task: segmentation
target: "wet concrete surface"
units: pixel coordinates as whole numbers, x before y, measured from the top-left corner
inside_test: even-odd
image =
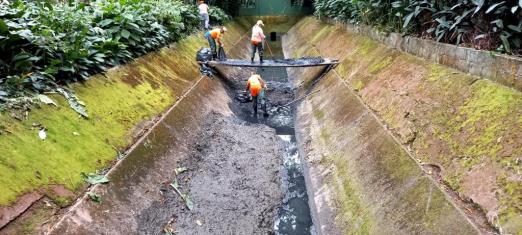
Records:
[[[258,115],[254,116],[251,102],[245,103],[238,102],[234,109],[236,114],[243,119],[250,122],[263,124],[274,128],[284,148],[281,157],[283,159],[281,183],[284,193],[284,197],[281,205],[278,210],[277,218],[275,219],[274,230],[276,234],[295,235],[312,234],[314,229],[308,201],[308,197],[301,158],[298,153],[295,135],[294,119],[295,103],[295,95],[296,89],[289,81],[287,72],[285,68],[256,68],[256,73],[260,74],[267,84],[266,97],[267,95],[267,108],[269,116],[266,118],[260,108]],[[245,85],[248,77],[241,77],[234,79],[240,82],[234,85],[236,92],[241,92]],[[282,50],[275,49],[274,57],[283,58]],[[280,45],[276,45],[272,45],[280,49]]]
[[[138,218],[140,233],[149,234],[165,226],[165,230],[171,229],[178,234],[266,234],[272,231],[273,218],[275,217],[279,203],[283,199],[279,184],[281,159],[277,157],[280,153],[280,147],[277,142],[274,130],[264,125],[252,124],[247,123],[234,117],[226,117],[217,113],[211,113],[206,116],[202,131],[198,137],[188,161],[183,163],[183,167],[188,167],[188,172],[179,174],[178,179],[181,185],[181,191],[187,192],[194,203],[194,210],[189,210],[183,206],[183,199],[169,187],[163,188],[166,203],[156,202],[150,207],[142,211]],[[159,210],[172,214],[171,224],[154,223]]]
[[[220,81],[204,79],[132,153],[109,175],[110,183],[93,189],[103,200],[99,204],[84,198],[67,212],[63,220],[55,225],[51,234],[164,234],[165,230],[183,234],[266,234],[273,229],[273,224],[283,196],[280,180],[281,154],[282,146],[277,138],[274,130],[265,125],[249,123],[234,116],[230,109],[234,104]],[[190,212],[183,200],[169,184],[176,178],[178,179],[181,192],[190,196],[194,206]],[[177,175],[175,170],[180,167],[188,167],[188,172]]]
[[[277,135],[285,144],[283,160],[283,186],[285,194],[283,201],[283,205],[280,209],[274,227],[276,234],[294,235],[307,234],[315,234],[309,205],[305,179],[303,172],[303,163],[298,153],[296,140],[294,135]]]
[[[96,187],[92,190],[102,197],[102,203],[98,204],[84,198],[67,212],[63,220],[55,226],[51,234],[266,234],[310,234],[313,227],[300,158],[297,153],[294,132],[294,106],[289,104],[294,100],[294,87],[288,82],[286,70],[282,68],[259,68],[257,72],[269,83],[267,92],[269,116],[264,118],[262,110],[254,117],[251,103],[242,103],[233,99],[235,93],[244,90],[249,71],[245,69],[233,69],[227,74],[235,79],[204,79],[132,153],[122,163],[118,168],[109,174],[110,184]],[[181,194],[188,195],[193,206],[191,211]],[[178,183],[179,193],[171,186],[175,179]],[[187,172],[175,173],[181,167],[187,168]]]

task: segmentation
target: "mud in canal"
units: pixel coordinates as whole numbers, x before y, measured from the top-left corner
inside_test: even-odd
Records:
[[[189,160],[185,164],[189,171],[178,174],[177,179],[180,185],[180,191],[187,193],[194,204],[192,210],[188,209],[180,195],[175,192],[169,182],[165,182],[160,190],[164,197],[164,201],[157,201],[150,207],[142,211],[137,217],[140,234],[153,234],[163,230],[180,234],[266,234],[272,231],[272,225],[283,196],[280,186],[281,146],[276,144],[278,140],[273,129],[261,124],[251,124],[234,117],[228,117],[215,113],[210,113],[207,117],[202,131],[194,145]],[[167,221],[162,215],[170,215]]]
[[[233,97],[238,92],[244,90],[250,70],[239,70],[240,76],[230,76],[225,78],[203,79],[155,131],[151,133],[113,173],[109,174],[111,184],[95,187],[93,191],[103,199],[100,204],[85,198],[77,203],[52,230],[50,234],[291,234],[312,234],[313,228],[303,171],[294,136],[294,124],[293,105],[287,105],[294,100],[294,88],[289,84],[285,68],[265,68],[257,71],[268,82],[267,103],[269,116],[265,117],[261,110],[253,117],[252,102],[243,103]]]

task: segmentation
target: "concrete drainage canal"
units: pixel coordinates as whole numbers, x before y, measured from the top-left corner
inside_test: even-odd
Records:
[[[306,187],[294,132],[293,106],[288,104],[294,100],[294,90],[289,82],[284,68],[266,68],[257,70],[268,83],[268,104],[269,116],[265,117],[262,111],[254,118],[251,102],[243,103],[234,98],[236,92],[245,90],[245,72],[250,73],[250,69],[238,70],[241,76],[225,78],[202,78],[153,131],[109,174],[111,184],[94,187],[91,191],[102,198],[102,203],[94,203],[86,196],[72,207],[52,229],[51,234],[268,234],[310,234],[313,229]],[[281,54],[281,50],[275,52]]]
[[[108,173],[110,184],[93,186],[89,192],[101,197],[101,203],[95,203],[86,195],[72,206],[50,230],[50,234],[314,234],[471,234],[480,233],[470,216],[442,190],[436,184],[408,155],[382,124],[343,81],[331,73],[320,79],[316,79],[324,68],[303,69],[218,67],[221,77],[199,79],[178,101],[170,112],[136,146],[129,155]],[[242,94],[251,71],[260,74],[267,83],[268,118],[261,111],[254,117],[251,102],[243,102],[237,94]],[[295,31],[289,30],[284,46],[287,55],[298,48]],[[278,40],[271,43],[273,54],[265,57],[283,57],[283,45]],[[249,58],[248,51],[239,46],[229,54],[236,58]],[[248,38],[240,42],[248,46]]]
[[[285,68],[257,68],[257,74],[260,74],[267,83],[267,104],[268,116],[265,116],[262,112],[256,116],[253,115],[252,106],[251,102],[244,103],[244,99],[237,99],[239,108],[236,114],[248,122],[263,124],[275,129],[278,141],[282,147],[282,153],[281,182],[284,195],[281,205],[278,210],[274,225],[274,230],[276,234],[286,234],[291,235],[306,234],[310,234],[314,231],[312,219],[308,202],[308,198],[302,162],[299,153],[295,135],[294,122],[294,118],[295,104],[299,101],[294,94],[295,90],[288,80],[287,72]],[[273,56],[280,58],[284,57],[281,50],[275,50]],[[235,96],[243,97],[243,91],[237,91]],[[273,42],[276,48],[280,48],[281,45]]]

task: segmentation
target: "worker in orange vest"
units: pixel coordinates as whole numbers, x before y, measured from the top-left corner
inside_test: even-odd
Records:
[[[247,82],[246,90],[249,91],[252,97],[253,101],[254,116],[257,116],[257,110],[258,100],[260,99],[263,111],[265,116],[268,116],[266,105],[265,90],[267,86],[265,82],[261,77],[259,74],[251,73],[251,75]]]
[[[253,26],[252,30],[251,43],[252,47],[251,62],[254,63],[254,59],[256,51],[257,50],[259,55],[260,61],[260,63],[263,63],[263,57],[264,45],[263,43],[265,39],[265,36],[263,31],[262,26],[264,26],[263,22],[259,19],[256,24],[256,25]]]
[[[226,27],[220,27],[206,32],[205,35],[204,35],[208,42],[212,52],[212,58],[213,60],[218,58],[217,48],[216,47],[216,43],[217,43],[219,47],[223,47],[224,45],[221,40],[223,34],[227,31]]]

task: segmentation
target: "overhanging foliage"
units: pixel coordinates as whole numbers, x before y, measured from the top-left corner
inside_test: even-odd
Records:
[[[98,73],[176,41],[196,30],[200,23],[196,6],[183,4],[179,1],[167,0],[98,0],[87,3],[72,1],[65,3],[52,3],[42,1],[17,0],[8,4],[0,3],[0,106],[5,97],[25,96],[25,93],[55,90],[59,85],[86,80],[93,74]],[[230,18],[222,11],[214,8],[210,13],[214,24],[222,23]]]
[[[389,31],[408,33],[424,37],[432,38],[438,41],[483,49],[522,55],[522,0],[495,1],[485,0],[453,0],[449,1],[421,0],[316,0],[315,5],[316,9],[315,15],[319,17],[327,17],[352,23],[362,23],[380,28]]]

